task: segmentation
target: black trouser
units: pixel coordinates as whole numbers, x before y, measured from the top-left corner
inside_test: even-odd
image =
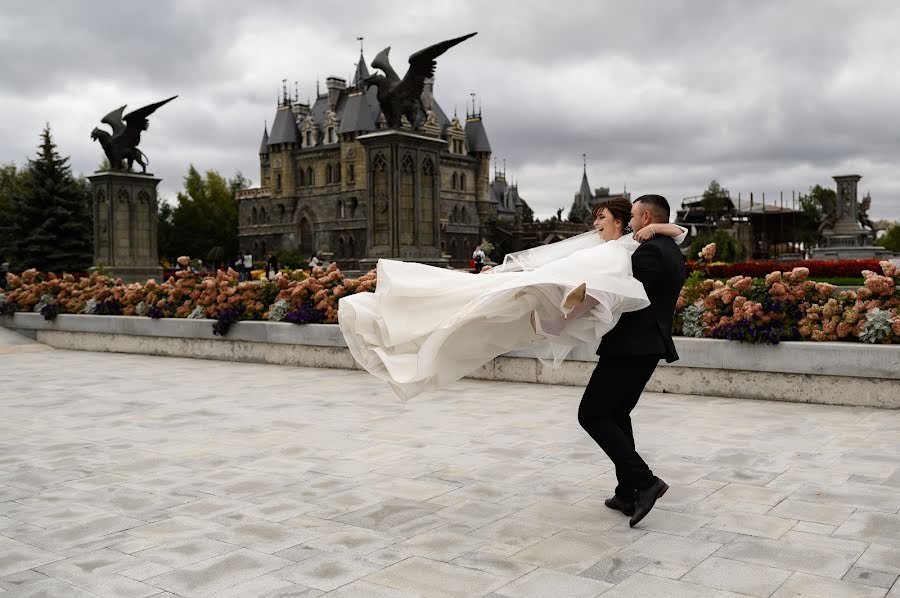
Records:
[[[615,466],[618,484],[614,493],[622,499],[634,500],[634,491],[644,489],[652,485],[657,479],[647,465],[636,451],[630,415],[659,361],[657,356],[641,357],[622,359],[600,359],[585,390],[578,412],[578,422],[604,451]]]

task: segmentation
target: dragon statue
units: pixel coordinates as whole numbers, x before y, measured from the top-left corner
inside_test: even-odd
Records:
[[[371,67],[382,70],[384,74],[374,74],[362,80],[367,89],[373,85],[377,87],[377,98],[388,127],[399,128],[401,124],[401,119],[404,115],[415,130],[421,126],[420,116],[426,114],[421,98],[426,79],[433,76],[436,65],[435,59],[450,48],[477,34],[472,33],[467,35],[438,43],[412,54],[409,58],[410,66],[402,80],[392,68],[389,59],[390,46],[379,53],[371,63]]]
[[[173,96],[165,100],[141,108],[123,116],[125,105],[107,114],[101,121],[112,128],[112,133],[100,128],[95,127],[91,134],[92,140],[99,141],[108,159],[111,170],[122,170],[130,172],[135,161],[142,167],[142,173],[146,175],[146,168],[149,161],[144,153],[136,147],[140,142],[141,132],[147,130],[149,126],[148,116],[160,107],[178,97]],[[123,166],[123,162],[127,162],[127,166]]]

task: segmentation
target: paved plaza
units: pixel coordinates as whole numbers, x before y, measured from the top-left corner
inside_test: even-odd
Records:
[[[0,596],[53,597],[370,597],[433,596],[669,598],[688,597],[900,597],[900,411],[646,393],[634,414],[638,448],[671,489],[637,529],[602,503],[615,485],[611,464],[576,423],[579,387],[465,381],[405,404],[398,401],[387,386],[362,372],[55,350],[26,343],[14,345],[8,332],[0,350]]]

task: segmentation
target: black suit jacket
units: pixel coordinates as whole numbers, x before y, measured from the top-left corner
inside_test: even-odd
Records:
[[[670,237],[656,236],[640,245],[632,256],[633,276],[642,282],[651,304],[643,310],[624,313],[615,327],[602,338],[597,354],[602,358],[619,359],[640,356],[656,356],[670,362],[677,360],[678,356],[671,335],[675,306],[686,277],[684,260],[674,240]]]

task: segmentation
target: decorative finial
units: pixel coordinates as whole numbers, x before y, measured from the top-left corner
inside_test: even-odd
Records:
[[[289,101],[287,86],[287,79],[283,77],[282,82],[282,101],[284,105],[288,105]]]
[[[472,111],[471,116],[474,117],[475,115],[475,99],[476,95],[474,92],[470,92],[470,95],[472,99]]]
[[[364,38],[363,36],[359,36],[356,38],[358,42],[359,40],[360,46],[360,56],[362,59],[363,55],[363,44]]]
[[[586,173],[586,154],[584,153],[582,154],[583,160],[583,169],[585,175]]]

